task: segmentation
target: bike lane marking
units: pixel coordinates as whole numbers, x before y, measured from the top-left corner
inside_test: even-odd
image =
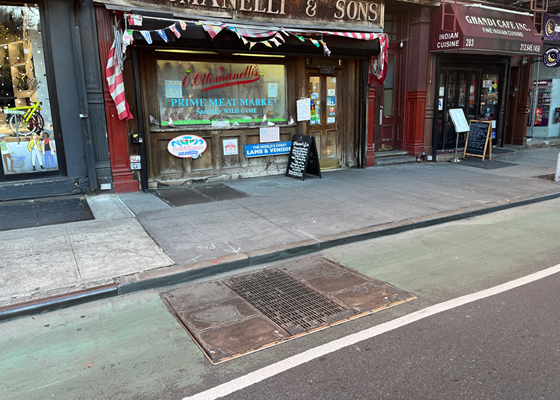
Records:
[[[278,362],[189,397],[186,397],[182,400],[207,400],[220,398],[265,380],[276,375],[325,355],[412,323],[439,313],[453,309],[536,281],[560,272],[560,263],[544,270],[505,283],[497,286],[440,303],[381,324],[316,347]]]

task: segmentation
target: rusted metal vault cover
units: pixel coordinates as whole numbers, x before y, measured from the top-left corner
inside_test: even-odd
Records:
[[[354,319],[416,298],[412,295],[386,283],[373,279],[323,258],[312,258],[307,260],[288,263],[261,271],[192,287],[177,289],[163,294],[162,299],[172,313],[187,330],[212,363],[218,363],[274,345],[336,324]]]

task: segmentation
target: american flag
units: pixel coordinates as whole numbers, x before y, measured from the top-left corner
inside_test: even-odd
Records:
[[[116,37],[109,52],[106,70],[106,78],[108,83],[109,91],[115,103],[117,109],[119,120],[123,120],[132,119],[133,117],[125,98],[124,81],[121,69],[118,62],[116,49],[117,39]]]

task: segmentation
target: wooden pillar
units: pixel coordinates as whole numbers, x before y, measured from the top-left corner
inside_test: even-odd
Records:
[[[134,179],[130,166],[129,159],[128,137],[126,123],[127,122],[119,120],[116,106],[109,92],[105,72],[105,68],[112,43],[111,34],[111,16],[109,11],[103,6],[96,6],[96,11],[97,29],[101,64],[102,68],[104,100],[106,115],[111,167],[112,171],[114,188],[116,193],[134,192],[139,190],[138,181]]]
[[[531,84],[532,72],[532,64],[529,62],[522,64],[520,68],[520,85],[518,93],[518,99],[515,111],[515,121],[513,129],[513,144],[525,146],[526,145],[527,137],[526,137],[530,106],[530,97],[529,93]]]
[[[410,9],[410,18],[409,39],[406,44],[407,48],[406,54],[407,64],[405,68],[407,69],[404,96],[404,123],[403,150],[407,151],[410,156],[415,156],[424,150],[424,138],[426,99],[426,78],[428,71],[428,59],[429,53],[428,49],[430,36],[430,9],[427,7],[416,7]]]

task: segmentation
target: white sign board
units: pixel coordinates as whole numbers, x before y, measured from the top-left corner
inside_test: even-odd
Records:
[[[456,132],[460,132],[460,133],[469,131],[469,126],[466,119],[464,114],[463,109],[457,108],[459,109],[451,109],[449,110],[450,116],[454,125],[455,129]]]
[[[304,99],[297,100],[297,121],[307,121],[311,119],[311,115],[310,111],[311,105],[310,101],[312,101],[308,98],[304,98]]]
[[[279,127],[278,126],[274,126],[272,127],[261,127],[260,130],[260,143],[265,143],[276,142],[280,141]]]
[[[166,80],[165,82],[166,94],[166,98],[181,98],[183,97],[182,90],[182,82],[180,81]]]
[[[274,98],[278,97],[278,83],[269,83],[268,86],[268,97]]]
[[[223,155],[237,155],[238,153],[238,139],[227,139],[223,140]]]

